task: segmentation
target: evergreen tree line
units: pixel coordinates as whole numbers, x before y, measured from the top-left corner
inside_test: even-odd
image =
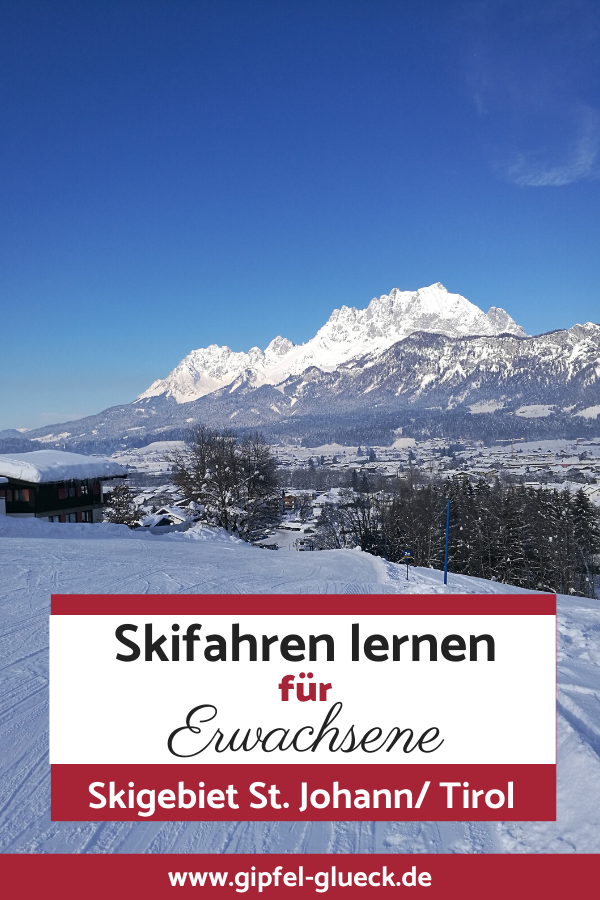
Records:
[[[598,556],[600,552],[600,515],[582,489],[575,493],[481,481],[475,484],[466,479],[450,481],[435,481],[425,484],[399,480],[393,492],[373,494],[342,491],[339,506],[324,509],[319,528],[320,546],[325,547],[356,546],[399,563],[408,549],[416,565],[443,569],[447,499],[451,504],[448,565],[449,572],[469,575],[535,590],[594,597],[594,572],[598,573]]]

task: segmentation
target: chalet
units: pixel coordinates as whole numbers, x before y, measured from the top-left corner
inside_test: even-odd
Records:
[[[309,489],[289,489],[282,491],[282,498],[281,496],[283,510],[301,509],[303,506],[310,505],[317,495],[316,491]]]
[[[112,460],[56,450],[40,450],[30,452],[5,455],[0,455],[0,514],[16,517],[33,517],[52,522],[101,522],[103,502],[102,482],[116,477],[127,477],[126,469]]]

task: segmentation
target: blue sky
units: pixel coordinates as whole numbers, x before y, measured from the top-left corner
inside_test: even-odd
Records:
[[[374,295],[440,282],[485,309],[501,305],[532,334],[600,318],[600,51],[600,7],[595,0],[455,2],[451,0],[298,0],[124,0],[85,2],[0,2],[0,306],[2,313],[0,428],[36,427],[129,401],[194,348],[218,342],[238,350],[265,345],[278,333],[298,343],[310,338],[338,305],[365,306]]]

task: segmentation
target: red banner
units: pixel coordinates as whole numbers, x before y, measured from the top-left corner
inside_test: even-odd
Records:
[[[437,821],[552,821],[556,820],[555,765],[347,765],[343,766],[325,765],[142,765],[108,764],[100,765],[51,765],[53,821],[302,821],[397,821],[404,820]]]
[[[159,615],[163,614],[176,615],[216,614],[221,615],[321,615],[362,615],[366,614],[397,615],[556,615],[556,594],[508,594],[398,595],[308,595],[301,594],[279,595],[252,594],[234,595],[205,594],[178,595],[89,594],[51,595],[51,615]]]
[[[378,888],[383,897],[412,888],[409,895],[448,900],[510,900],[595,896],[600,876],[600,857],[596,855],[483,855],[308,854],[198,855],[193,854],[119,855],[24,855],[0,855],[0,873],[3,895],[22,899],[56,896],[64,900],[99,900],[141,897],[150,900],[197,894],[222,897],[257,896],[305,896],[350,897],[371,895],[370,889]]]

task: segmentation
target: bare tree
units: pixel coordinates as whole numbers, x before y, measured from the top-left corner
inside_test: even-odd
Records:
[[[192,432],[185,446],[168,454],[166,458],[172,467],[171,480],[188,501],[193,501],[202,519],[209,524],[237,532],[244,538],[250,538],[254,531],[278,514],[278,492],[276,476],[276,463],[269,446],[258,432],[240,441],[235,433],[229,430],[217,431],[201,426]]]

